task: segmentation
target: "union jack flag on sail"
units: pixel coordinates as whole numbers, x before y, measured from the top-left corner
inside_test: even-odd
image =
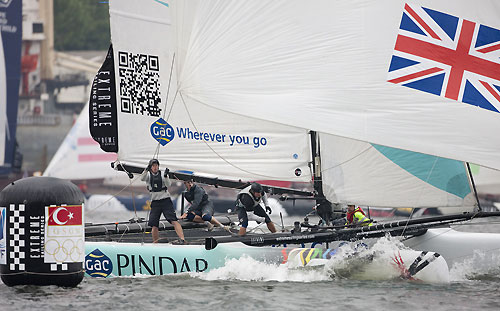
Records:
[[[405,4],[404,10],[388,74],[388,82],[397,84],[480,107],[498,113],[500,109],[500,30],[458,17],[427,8]]]

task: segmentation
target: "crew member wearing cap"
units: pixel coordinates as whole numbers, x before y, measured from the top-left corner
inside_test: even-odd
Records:
[[[243,237],[246,233],[246,230],[248,226],[248,217],[247,212],[252,212],[256,215],[264,218],[267,226],[270,231],[274,233],[276,232],[276,228],[270,218],[266,213],[267,210],[270,215],[272,211],[269,206],[266,194],[264,193],[263,188],[259,183],[252,183],[251,185],[241,190],[237,197],[236,206],[238,217],[240,222],[240,226],[239,235]],[[261,205],[261,203],[264,203],[266,210],[266,212]]]
[[[148,225],[152,227],[152,233],[153,243],[157,243],[159,239],[159,222],[161,214],[172,224],[179,239],[179,244],[186,244],[184,237],[183,229],[177,219],[171,198],[167,189],[171,184],[168,174],[169,170],[166,167],[163,177],[159,169],[159,161],[156,159],[151,159],[147,168],[143,173],[141,177],[141,180],[146,182],[147,187],[151,194],[151,209],[149,217]]]

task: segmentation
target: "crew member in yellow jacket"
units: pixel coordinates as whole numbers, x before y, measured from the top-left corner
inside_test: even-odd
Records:
[[[348,204],[348,208],[346,216],[347,220],[346,225],[363,226],[371,226],[373,225],[372,220],[367,217],[362,209],[359,207],[356,208],[354,204]]]

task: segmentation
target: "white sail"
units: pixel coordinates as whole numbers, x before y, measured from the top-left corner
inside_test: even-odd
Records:
[[[299,181],[310,181],[311,175],[308,165],[310,158],[309,137],[305,129],[263,120],[263,115],[267,114],[272,107],[256,109],[255,105],[245,105],[236,113],[224,111],[198,100],[193,93],[178,92],[183,83],[179,78],[177,69],[185,62],[183,53],[176,53],[176,39],[183,40],[190,37],[176,38],[171,22],[171,3],[157,2],[115,1],[110,3],[111,33],[114,51],[118,105],[118,158],[121,163],[144,167],[152,157],[158,157],[163,167],[167,166],[172,170],[188,170],[195,173],[226,178],[253,180],[257,179]],[[233,96],[232,101],[239,104],[241,99]],[[174,54],[178,57],[173,62]],[[169,97],[166,105],[167,93]]]
[[[4,165],[5,157],[5,150],[6,136],[8,128],[7,117],[7,89],[6,85],[7,81],[5,65],[5,60],[3,46],[2,33],[0,30],[0,166]]]
[[[463,162],[362,142],[331,135],[324,134],[320,136],[322,159],[323,190],[326,197],[332,202],[351,203],[370,206],[403,207],[472,207],[475,203],[475,198],[471,189],[466,169]]]
[[[500,170],[500,146],[497,135],[500,131],[500,63],[497,50],[500,8],[492,1],[483,1],[479,11],[476,3],[467,0],[449,1],[445,0],[313,1],[306,4],[302,1],[213,1],[169,1],[178,25],[175,38],[166,38],[165,32],[155,33],[152,45],[168,39],[174,43],[179,61],[177,74],[179,90],[184,96],[209,106],[238,114],[246,114],[245,109],[251,107],[252,111],[266,111],[257,118],[358,140],[470,162]],[[121,33],[143,49],[145,43],[123,27]],[[150,20],[160,19],[162,12],[168,13],[170,8],[157,6],[157,13]],[[122,6],[118,0],[115,6]]]
[[[106,153],[99,149],[99,144],[94,141],[90,135],[88,125],[89,120],[88,105],[86,105],[77,119],[75,123],[63,141],[44,172],[42,176],[48,176],[72,180],[99,179],[109,179],[115,184],[129,184],[127,175],[125,173],[116,171],[112,169],[110,163],[116,161],[117,155],[112,153]]]
[[[155,1],[144,3],[128,0],[110,2],[112,38],[114,49],[118,106],[119,162],[145,167],[148,158],[157,157],[172,169],[233,178],[294,180],[309,180],[309,139],[306,129],[320,131],[324,192],[332,202],[351,202],[376,206],[469,206],[474,203],[463,163],[443,158],[468,161],[500,169],[500,146],[495,135],[500,132],[499,93],[500,77],[498,51],[499,34],[498,7],[488,2],[479,13],[472,2],[463,0],[455,1],[451,7],[448,1],[314,1],[306,5],[299,1]],[[464,59],[492,69],[476,69],[432,57],[445,51],[453,60],[459,51]],[[406,45],[422,47],[430,51],[426,54],[406,49]],[[414,159],[419,165],[407,165],[404,159]],[[462,67],[460,80],[455,72]],[[470,46],[463,48],[465,38]]]
[[[500,195],[500,171],[487,168],[475,165],[471,165],[471,168],[474,179],[475,185],[479,194],[496,196]]]

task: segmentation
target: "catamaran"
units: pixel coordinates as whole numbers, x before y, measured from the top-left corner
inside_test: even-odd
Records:
[[[425,271],[447,271],[448,265],[472,257],[476,251],[491,255],[500,248],[500,233],[458,233],[449,225],[499,214],[481,212],[468,167],[468,162],[500,170],[500,145],[496,136],[500,129],[500,80],[498,7],[490,3],[481,3],[482,9],[466,0],[450,1],[314,1],[306,4],[300,1],[145,1],[121,0],[109,2],[112,46],[93,83],[89,108],[90,133],[104,151],[118,154],[114,167],[138,178],[151,158],[158,158],[162,168],[169,167],[171,178],[188,179],[218,186],[240,188],[254,180],[275,180],[314,183],[313,191],[267,187],[272,194],[307,197],[315,202],[322,224],[299,223],[292,232],[250,235],[243,237],[210,235],[191,245],[150,244],[143,221],[86,226],[86,275],[97,276],[174,273],[188,271],[205,271],[222,265],[225,259],[246,255],[276,262],[288,260],[298,266],[317,266],[341,251],[341,241],[361,241],[372,247],[377,238],[393,234],[414,250],[393,255],[392,260],[405,278],[420,278]],[[467,212],[461,214],[378,223],[368,227],[348,228],[334,221],[338,207],[348,203],[373,207],[452,208]],[[323,244],[324,249],[294,250],[283,245]],[[361,250],[357,255],[377,263],[377,255],[365,257]]]
[[[319,210],[329,212],[338,204],[353,203],[364,206],[417,208],[422,207],[458,208],[466,214],[400,221],[360,228],[340,228],[330,223],[326,215],[323,228],[312,226],[303,233],[207,239],[207,249],[228,241],[240,241],[256,246],[274,244],[335,241],[375,237],[391,234],[406,237],[405,244],[417,250],[438,252],[450,263],[472,256],[475,251],[492,252],[500,247],[500,235],[492,233],[461,233],[449,228],[429,229],[494,214],[481,213],[468,166],[469,162],[500,170],[500,145],[495,137],[500,128],[500,74],[498,56],[500,36],[497,8],[488,3],[480,13],[468,1],[455,1],[452,7],[447,1],[379,1],[371,3],[346,1],[315,1],[306,5],[298,1],[262,1],[257,3],[210,1],[152,1],[140,4],[133,1],[110,1],[112,47],[94,82],[90,111],[90,131],[103,150],[118,153],[115,167],[130,173],[141,173],[151,157],[170,168],[172,178],[189,178],[221,186],[228,180],[241,187],[244,181],[261,180],[314,181],[314,192],[307,194],[315,199]],[[98,244],[88,243],[87,250],[101,248]]]

